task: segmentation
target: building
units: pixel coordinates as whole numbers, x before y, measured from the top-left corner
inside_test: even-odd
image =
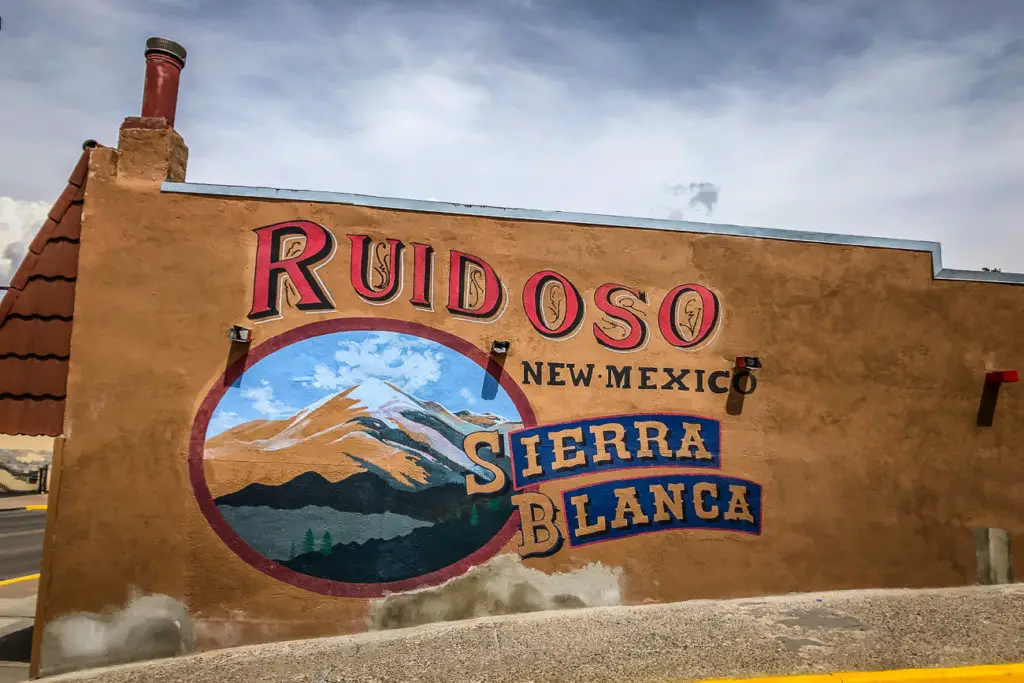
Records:
[[[1024,395],[1013,383],[1020,366],[1024,275],[943,269],[938,244],[659,220],[545,212],[328,193],[186,183],[187,147],[173,126],[183,48],[159,39],[149,44],[142,116],[125,119],[116,148],[89,143],[0,308],[0,432],[57,437],[34,660],[45,672],[83,664],[63,647],[61,619],[123,607],[135,592],[159,597],[176,635],[148,654],[336,634],[498,612],[852,588],[950,586],[1009,579],[1024,516],[1014,483],[1023,477]],[[107,653],[92,663],[138,655]]]

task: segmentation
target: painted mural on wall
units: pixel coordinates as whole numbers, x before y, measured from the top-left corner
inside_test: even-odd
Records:
[[[515,384],[507,380],[490,389],[484,355],[463,341],[431,329],[398,321],[347,319],[299,328],[279,339],[214,398],[205,429],[201,471],[215,509],[218,531],[253,563],[299,585],[338,594],[374,592],[449,577],[483,554],[492,554],[515,530],[509,489],[474,498],[466,495],[466,477],[493,478],[495,468],[509,476],[511,463],[482,448],[469,457],[462,447],[467,436],[482,429],[501,434],[533,423],[533,415]],[[480,410],[482,390],[494,394]]]
[[[555,342],[589,333],[598,348],[624,356],[623,362],[577,364],[556,359],[521,359],[521,383],[552,387],[683,392],[751,395],[757,388],[757,377],[744,370],[727,367],[651,366],[627,362],[629,355],[645,350],[655,339],[673,349],[688,353],[703,348],[722,327],[723,307],[718,295],[708,286],[694,282],[673,283],[655,296],[633,283],[614,282],[584,283],[594,289],[591,297],[584,297],[580,284],[554,269],[541,269],[515,285],[504,280],[496,267],[485,259],[462,250],[448,249],[446,269],[439,261],[443,258],[433,244],[353,233],[339,239],[329,228],[308,220],[293,220],[255,228],[256,250],[249,320],[260,323],[281,319],[286,309],[308,313],[328,313],[335,310],[335,295],[324,281],[340,251],[348,254],[348,265],[342,267],[352,292],[382,316],[396,310],[443,311],[455,318],[491,325],[503,317],[516,290],[524,319],[538,336]],[[445,278],[445,287],[437,287],[436,279]]]
[[[216,383],[200,409],[193,428],[190,473],[202,511],[225,543],[252,566],[293,585],[332,595],[371,596],[439,583],[513,545],[523,557],[548,556],[561,550],[653,532],[683,529],[761,534],[762,492],[758,483],[722,474],[722,424],[711,417],[674,413],[584,416],[562,424],[539,424],[521,386],[751,394],[757,381],[747,369],[523,360],[515,377],[491,354],[447,332],[384,315],[404,295],[415,309],[435,310],[434,251],[431,245],[347,234],[350,285],[368,306],[367,317],[328,319],[301,325],[256,346]],[[672,286],[652,310],[647,293],[630,285],[605,283],[594,290],[591,333],[598,347],[627,354],[647,347],[654,327],[669,346],[685,353],[704,344],[721,324],[721,304],[710,288],[694,283]],[[322,313],[334,310],[333,296],[320,275],[339,249],[333,232],[306,220],[258,228],[250,320],[278,320],[285,310]],[[542,270],[522,283],[522,310],[536,333],[554,342],[583,331],[589,308],[575,283],[553,270]],[[499,319],[507,307],[510,287],[486,260],[452,249],[443,299],[449,315],[486,323]],[[585,475],[610,472],[616,477],[595,482]]]
[[[429,311],[442,304],[451,316],[492,323],[502,316],[508,304],[508,286],[489,262],[465,251],[448,250],[447,287],[438,297],[434,287],[436,254],[433,245],[415,242],[408,245],[395,238],[376,240],[366,234],[348,234],[349,257],[348,278],[353,291],[366,302],[377,305],[393,304],[405,295],[411,307]],[[718,329],[722,306],[715,292],[700,283],[686,283],[674,285],[656,303],[636,285],[604,282],[596,287],[592,304],[597,314],[591,325],[591,334],[600,347],[619,352],[637,352],[650,342],[652,324],[665,342],[678,349],[696,349],[708,341]],[[338,251],[338,239],[328,228],[310,221],[296,220],[258,228],[250,320],[263,321],[281,318],[285,306],[308,313],[334,310],[334,299],[321,276]],[[574,337],[587,323],[587,303],[578,285],[556,270],[540,270],[521,284],[522,310],[528,322],[539,335],[552,341]]]
[[[647,468],[721,469],[721,426],[717,420],[691,415],[657,413],[593,418],[560,424],[516,429],[504,435],[494,431],[469,436],[465,442],[468,449],[487,447],[486,453],[507,454],[512,463],[512,487],[521,493],[511,498],[520,515],[520,554],[525,557],[550,555],[560,549],[565,539],[573,547],[656,531],[699,529],[761,534],[761,486],[753,481],[708,474],[638,476]],[[559,504],[537,489],[537,485],[600,472],[622,472],[625,478],[570,487],[562,491]],[[485,485],[469,485],[469,490],[491,491],[505,485],[503,472],[495,470],[493,480]],[[555,520],[564,519],[566,539]]]

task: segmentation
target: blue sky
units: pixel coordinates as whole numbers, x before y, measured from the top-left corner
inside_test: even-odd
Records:
[[[278,419],[289,417],[310,404],[358,384],[369,377],[392,383],[421,400],[437,401],[453,412],[466,409],[479,413],[492,413],[517,422],[519,414],[511,400],[500,385],[494,398],[483,399],[485,370],[476,363],[446,346],[414,336],[390,332],[340,332],[307,339],[279,350],[257,362],[225,394],[213,415],[207,433],[209,438],[233,426],[255,419]]]
[[[189,181],[274,186],[537,208],[646,216],[941,241],[947,267],[1024,271],[1024,137],[1018,133],[1024,104],[1024,3],[1014,0],[436,0],[264,0],[260,2],[180,0],[16,0],[4,4],[0,49],[0,158],[19,161],[0,165],[0,282],[5,282],[64,182],[86,137],[114,146],[120,121],[140,109],[145,37],[156,34],[179,41],[190,51],[182,82],[177,126],[190,146]]]

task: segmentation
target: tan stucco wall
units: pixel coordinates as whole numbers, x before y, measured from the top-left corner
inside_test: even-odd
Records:
[[[318,320],[372,316],[399,318],[451,333],[486,352],[495,338],[512,341],[505,369],[520,386],[522,360],[730,370],[736,356],[760,356],[757,391],[746,397],[741,414],[727,414],[725,394],[590,387],[521,387],[542,425],[608,415],[664,412],[703,415],[722,421],[722,475],[756,481],[764,487],[761,535],[681,530],[641,535],[522,561],[544,572],[570,572],[593,562],[621,571],[622,601],[628,604],[848,588],[950,586],[973,582],[975,563],[971,527],[1000,527],[1017,539],[1024,530],[1021,496],[1024,393],[1011,384],[1000,395],[994,426],[980,429],[974,422],[985,371],[1019,367],[1024,287],[933,280],[927,253],[731,237],[440,215],[314,203],[162,194],[156,181],[117,175],[115,150],[94,152],[83,226],[58,513],[50,520],[59,543],[49,558],[43,625],[62,615],[123,604],[132,588],[178,598],[198,622],[200,647],[345,633],[368,629],[370,606],[365,598],[331,597],[276,580],[242,561],[213,531],[196,503],[187,468],[191,426],[204,397],[226,369],[231,324],[253,327],[256,345],[292,328]],[[252,303],[255,228],[292,219],[312,220],[334,232],[339,251],[318,273],[336,305],[334,312],[306,313],[286,308],[281,319],[254,325],[245,318]],[[723,310],[715,336],[695,352],[672,348],[653,327],[645,350],[614,354],[594,342],[594,289],[607,281],[636,286],[649,294],[652,320],[664,294],[678,284],[697,282],[716,292]],[[374,307],[355,295],[349,283],[349,233],[434,246],[434,311],[410,306],[411,283],[394,303]],[[507,308],[492,324],[456,319],[444,310],[449,249],[468,251],[492,264],[507,287]],[[582,330],[570,339],[547,341],[531,328],[522,310],[522,286],[530,274],[552,268],[576,284],[588,305]],[[651,474],[636,470],[592,475],[586,482]],[[573,480],[541,487],[557,503],[559,491],[582,482]],[[502,552],[514,553],[519,540],[513,538]]]

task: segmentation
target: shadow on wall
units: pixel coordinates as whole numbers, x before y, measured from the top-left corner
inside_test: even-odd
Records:
[[[378,629],[400,628],[441,621],[453,621],[487,616],[560,609],[621,605],[620,568],[610,568],[598,563],[592,563],[572,572],[549,574],[524,566],[517,555],[508,554],[500,556],[436,587],[391,595],[371,602],[371,628]]]
[[[43,633],[40,657],[40,674],[53,675],[70,671],[189,654],[195,650],[195,634],[192,620],[183,604],[165,595],[144,595],[134,592],[125,607],[104,613],[79,613],[66,616],[49,623]]]

